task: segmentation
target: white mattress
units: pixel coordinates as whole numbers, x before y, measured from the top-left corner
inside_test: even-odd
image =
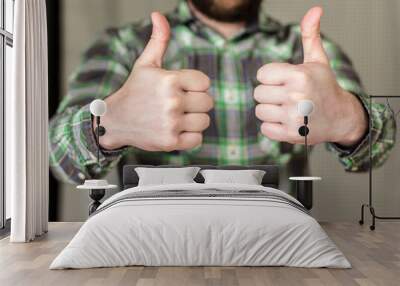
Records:
[[[51,264],[49,269],[105,267],[136,265],[158,266],[279,266],[348,268],[352,266],[327,235],[314,218],[293,205],[274,199],[235,197],[197,197],[145,198],[129,200],[120,199],[139,192],[177,190],[206,191],[210,189],[221,191],[258,190],[282,198],[295,204],[301,204],[285,193],[275,189],[251,185],[203,184],[181,184],[175,185],[135,187],[116,194],[101,205],[98,213],[88,219],[65,249],[61,252]]]

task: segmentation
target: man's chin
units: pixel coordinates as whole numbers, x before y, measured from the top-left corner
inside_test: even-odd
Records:
[[[197,10],[206,16],[212,19],[222,22],[231,23],[244,22],[248,22],[252,21],[257,18],[260,7],[262,0],[189,0]]]

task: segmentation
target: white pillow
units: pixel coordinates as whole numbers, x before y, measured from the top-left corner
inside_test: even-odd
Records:
[[[223,170],[205,169],[200,172],[204,178],[206,184],[211,183],[230,183],[239,184],[258,185],[262,185],[262,180],[266,172],[261,170]]]
[[[176,184],[191,183],[195,183],[194,179],[198,173],[200,169],[199,167],[194,167],[168,168],[154,168],[138,167],[134,169],[138,175],[139,179],[138,186],[153,185]]]

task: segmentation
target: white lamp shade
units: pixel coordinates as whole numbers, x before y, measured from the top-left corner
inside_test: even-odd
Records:
[[[107,109],[107,105],[106,105],[105,101],[104,101],[100,99],[95,99],[97,100],[92,101],[90,105],[90,112],[95,116],[102,116],[106,113]]]
[[[297,110],[298,108],[298,113],[302,115],[303,116],[308,116],[312,113],[314,108],[314,104],[313,101],[309,100],[302,100],[298,103]]]

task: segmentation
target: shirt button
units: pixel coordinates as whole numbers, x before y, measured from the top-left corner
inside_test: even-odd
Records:
[[[237,100],[237,98],[233,91],[229,91],[229,90],[225,92],[225,99],[227,103],[235,103]]]
[[[229,146],[228,149],[228,154],[230,158],[230,159],[234,159],[239,157],[239,147],[237,146]]]

